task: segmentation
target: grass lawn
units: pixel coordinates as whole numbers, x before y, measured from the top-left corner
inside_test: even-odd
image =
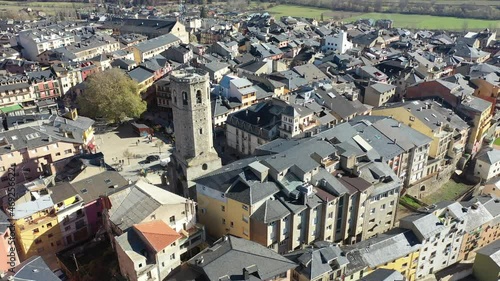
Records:
[[[401,197],[400,200],[401,201],[417,209],[423,207],[420,203],[414,200],[413,198],[406,195],[405,195]]]
[[[494,145],[500,146],[500,138],[497,138],[496,140],[495,138]]]
[[[463,194],[474,185],[469,185],[462,183],[458,183],[451,179],[440,188],[433,193],[420,200],[430,205],[443,201],[448,200],[454,200],[458,196]]]
[[[438,29],[457,30],[461,30],[465,28],[470,29],[477,29],[492,28],[490,29],[500,28],[500,21],[490,20],[468,19],[449,17],[443,17],[424,15],[391,14],[385,13],[368,13],[345,19],[345,22],[368,18],[373,19],[393,19],[395,27],[402,27],[422,29]]]
[[[87,3],[82,3],[60,2],[28,2],[6,1],[0,1],[0,11],[5,11],[18,12],[22,9],[29,8],[33,9],[35,11],[40,11],[44,12],[49,15],[54,15],[59,12],[73,11],[82,9],[89,9],[95,7],[95,5]]]

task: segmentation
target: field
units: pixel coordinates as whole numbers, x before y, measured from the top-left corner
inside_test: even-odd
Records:
[[[494,145],[499,146],[500,146],[500,138],[497,138],[496,140],[495,138]]]
[[[422,29],[445,29],[449,30],[480,29],[489,28],[491,29],[500,28],[500,21],[489,20],[469,19],[423,15],[394,14],[388,13],[361,13],[341,11],[334,11],[327,9],[307,7],[292,5],[278,5],[267,9],[267,11],[277,17],[286,16],[314,18],[320,20],[322,13],[325,20],[331,18],[348,22],[352,22],[358,19],[393,19],[395,27],[400,27]],[[439,1],[454,3],[457,1]],[[492,4],[500,1],[491,1]],[[263,6],[268,6],[264,2]]]
[[[438,29],[457,30],[461,30],[465,28],[469,29],[500,28],[500,21],[472,19],[467,19],[448,17],[441,17],[425,15],[390,14],[382,13],[369,13],[345,19],[344,21],[354,21],[361,18],[380,19],[393,19],[395,27],[402,27],[424,29]]]
[[[0,1],[0,11],[18,13],[22,9],[27,9],[29,8],[35,11],[39,11],[44,12],[50,15],[53,15],[59,12],[70,11],[75,11],[75,9],[79,9],[92,8],[94,4],[84,3],[58,2],[29,2],[7,1]]]
[[[469,185],[462,183],[455,182],[452,178],[447,182],[442,187],[431,194],[421,199],[424,202],[429,205],[448,200],[452,201],[460,195],[462,195],[474,185]]]

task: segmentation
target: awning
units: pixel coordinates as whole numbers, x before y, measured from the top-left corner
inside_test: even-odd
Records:
[[[18,104],[7,106],[0,108],[0,112],[7,113],[13,112],[16,111],[23,110],[23,107],[21,105]]]

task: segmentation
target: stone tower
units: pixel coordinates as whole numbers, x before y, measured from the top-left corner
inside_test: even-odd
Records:
[[[208,73],[200,69],[190,68],[185,69],[172,72],[170,78],[170,84],[172,96],[172,109],[174,125],[175,149],[172,155],[172,159],[168,172],[170,184],[174,187],[176,192],[190,198],[196,199],[195,184],[193,180],[221,167],[221,160],[218,155],[213,146],[212,119],[210,94]]]

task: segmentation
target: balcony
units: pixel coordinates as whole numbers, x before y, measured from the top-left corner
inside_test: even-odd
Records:
[[[310,121],[312,122],[304,122],[299,125],[300,130],[302,131],[306,131],[313,128],[317,125],[315,121]]]
[[[66,216],[63,220],[63,225],[65,225],[65,226],[74,222],[84,217],[85,215],[83,211],[73,216]]]
[[[180,234],[182,235],[182,236],[179,241],[180,247],[182,251],[183,249],[182,253],[197,246],[203,242],[205,241],[205,230],[204,226],[200,224],[196,224],[193,228],[186,230],[182,229]]]

